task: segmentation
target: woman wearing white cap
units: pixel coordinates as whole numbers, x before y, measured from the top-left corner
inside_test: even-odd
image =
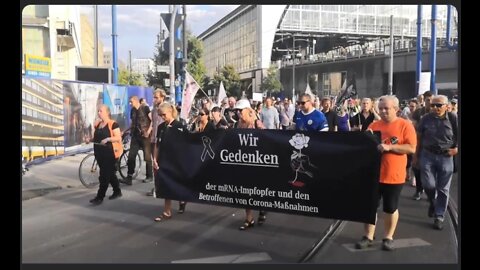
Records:
[[[237,115],[239,120],[235,123],[234,128],[251,129],[265,129],[265,127],[261,121],[256,118],[255,111],[252,109],[249,101],[245,99],[241,99],[236,103],[235,107]],[[254,226],[255,223],[253,215],[253,209],[245,209],[246,215],[245,222],[238,228],[241,230],[245,230]],[[261,210],[259,213],[258,222],[259,226],[264,223],[266,219],[266,212]]]

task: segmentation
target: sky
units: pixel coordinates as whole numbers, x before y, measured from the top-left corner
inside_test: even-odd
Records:
[[[126,64],[128,60],[129,50],[132,50],[132,59],[137,58],[153,58],[157,41],[157,36],[160,29],[160,13],[168,13],[168,5],[117,5],[117,31],[118,37],[117,42],[118,54],[118,58]],[[187,28],[196,36],[200,34],[237,7],[239,5],[187,5]],[[110,5],[98,5],[98,16],[99,38],[103,43],[104,48],[111,50],[112,46],[111,32],[112,30],[111,11],[112,9]],[[80,9],[81,14],[89,15],[93,27],[93,5],[83,5]]]

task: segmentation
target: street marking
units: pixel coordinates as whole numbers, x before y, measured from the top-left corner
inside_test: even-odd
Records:
[[[394,247],[395,249],[400,248],[405,248],[417,246],[424,246],[431,245],[430,243],[423,240],[419,238],[408,238],[404,239],[394,239]],[[347,249],[352,252],[356,252],[371,251],[381,249],[382,240],[378,241],[374,241],[372,246],[364,249],[356,249],[355,247],[355,243],[351,244],[344,244],[341,246],[343,246]]]
[[[220,256],[194,259],[172,261],[171,263],[250,263],[255,262],[273,260],[266,252],[260,252],[258,253],[252,253],[240,254]]]

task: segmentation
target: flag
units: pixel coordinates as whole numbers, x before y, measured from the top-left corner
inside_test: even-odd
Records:
[[[352,77],[348,83],[346,77],[345,79],[341,89],[340,90],[340,94],[336,104],[337,108],[338,107],[345,102],[344,101],[348,99],[357,95],[357,91],[356,84],[355,74],[353,74]]]
[[[221,83],[219,87],[219,91],[218,95],[217,104],[220,106],[223,99],[227,97],[227,95],[225,89],[223,85],[223,81],[221,81]]]
[[[313,99],[313,97],[314,96],[309,85],[308,80],[307,81],[307,86],[305,92],[305,94],[309,94]]]
[[[181,112],[180,117],[186,120],[187,120],[191,109],[194,98],[197,92],[200,88],[199,84],[197,83],[188,71],[185,71],[185,78],[186,80],[182,100]]]

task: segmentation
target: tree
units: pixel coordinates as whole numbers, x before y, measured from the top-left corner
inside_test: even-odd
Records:
[[[263,92],[267,91],[266,92],[270,95],[274,93],[277,93],[281,91],[282,87],[281,83],[278,77],[278,71],[276,67],[277,66],[272,65],[268,68],[267,73],[267,75],[263,80],[259,89]]]
[[[167,65],[169,64],[169,53],[166,51],[162,50],[162,47],[157,44],[155,47],[156,47],[156,51],[154,54],[154,58],[152,59],[154,62],[154,71],[149,71],[147,75],[146,76],[146,80],[149,86],[160,87],[165,88],[164,81],[165,78],[169,78],[168,74],[164,72],[157,72],[158,68],[158,66]]]
[[[120,70],[119,73],[118,79],[118,83],[122,85],[130,85],[143,86],[144,84],[141,74],[135,73],[134,72],[130,73],[129,71],[125,70]]]
[[[205,65],[203,63],[203,43],[199,39],[192,35],[190,31],[186,31],[188,39],[187,51],[188,57],[188,61],[186,69],[201,86],[203,84],[204,78],[206,71]],[[163,72],[158,72],[149,72],[146,77],[149,86],[154,86],[167,87],[170,85],[164,85],[164,79],[169,79],[169,73]],[[169,51],[162,50],[162,46],[156,45],[156,51],[153,58],[155,69],[156,71],[158,66],[169,66]]]
[[[188,45],[187,49],[188,59],[187,69],[194,79],[198,82],[200,86],[204,85],[205,80],[206,68],[203,62],[203,43],[196,37],[187,32],[188,38]]]
[[[228,97],[233,96],[239,98],[242,96],[241,90],[240,75],[236,72],[235,68],[231,65],[227,65],[223,67],[219,73],[214,75],[214,78],[212,84],[215,89],[218,89],[221,81],[222,81],[226,91]]]

